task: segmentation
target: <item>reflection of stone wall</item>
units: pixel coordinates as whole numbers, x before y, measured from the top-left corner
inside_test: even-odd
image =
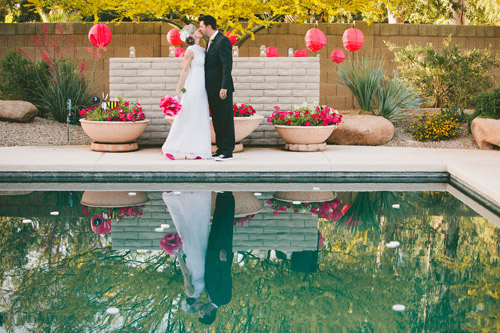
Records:
[[[264,193],[260,198],[264,204],[264,209],[249,222],[245,222],[243,226],[237,225],[234,230],[233,251],[241,251],[258,249],[265,250],[299,251],[306,250],[315,250],[317,246],[317,218],[309,214],[282,213],[278,216],[274,216],[272,209],[265,204],[266,200],[272,197],[272,193]],[[163,224],[169,224],[170,228],[165,233],[175,231],[175,227],[166,208],[161,196],[161,192],[148,192],[149,201],[143,209],[143,216],[139,221],[135,218],[124,218],[119,222],[112,225],[111,239],[113,249],[131,249],[158,250],[160,241],[164,234],[154,231]]]
[[[320,61],[317,57],[295,58],[282,57],[278,58],[245,57],[247,58],[234,58],[232,74],[235,87],[234,102],[239,103],[251,104],[257,112],[267,118],[277,105],[286,110],[290,110],[293,106],[305,102],[319,102],[320,94]],[[170,127],[158,105],[159,99],[167,94],[174,95],[183,63],[181,58],[110,58],[110,96],[122,96],[128,100],[140,102],[150,122],[147,129],[140,139],[143,142],[158,144],[163,143]],[[282,142],[274,127],[265,121],[243,142],[255,145],[275,145]]]

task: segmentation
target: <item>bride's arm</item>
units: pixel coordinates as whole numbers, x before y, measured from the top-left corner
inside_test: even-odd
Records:
[[[187,50],[184,56],[183,68],[181,72],[178,84],[176,90],[176,96],[178,96],[182,88],[183,88],[190,69],[190,65],[193,58],[194,58],[194,54],[192,50]]]

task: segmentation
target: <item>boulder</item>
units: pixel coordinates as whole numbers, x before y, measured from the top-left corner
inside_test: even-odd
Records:
[[[38,114],[38,110],[32,103],[24,101],[14,100],[0,100],[0,119],[5,120],[19,122],[28,122],[32,121],[34,117]]]
[[[500,147],[500,120],[492,119],[488,119],[476,117],[472,122],[471,127],[471,131],[473,136],[476,143],[480,149],[494,149],[494,146]]]
[[[341,124],[334,130],[326,142],[341,145],[365,145],[372,146],[384,144],[391,140],[394,134],[394,126],[390,121],[383,117],[370,115],[343,115]]]

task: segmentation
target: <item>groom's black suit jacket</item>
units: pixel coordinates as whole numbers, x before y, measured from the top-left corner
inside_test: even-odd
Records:
[[[218,95],[221,89],[227,89],[228,93],[232,93],[234,91],[233,82],[231,74],[232,68],[232,45],[227,37],[218,32],[207,51],[205,59],[205,84],[208,95]]]

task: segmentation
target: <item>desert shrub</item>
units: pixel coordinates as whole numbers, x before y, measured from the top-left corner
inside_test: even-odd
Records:
[[[422,100],[415,91],[415,89],[399,78],[397,74],[392,78],[381,82],[379,88],[376,93],[376,101],[379,107],[373,112],[377,115],[382,116],[391,121],[404,117],[404,113],[409,109],[415,109],[419,107],[422,102]]]
[[[500,67],[500,57],[491,53],[490,49],[475,49],[465,52],[461,50],[457,44],[451,45],[451,36],[443,41],[443,48],[439,51],[430,44],[424,47],[410,44],[402,49],[386,42],[391,51],[394,51],[395,61],[403,79],[417,88],[420,95],[424,97],[428,106],[441,107],[449,107],[457,105],[461,107],[471,107],[475,98],[479,93],[492,87],[494,81],[489,73],[490,69]]]
[[[496,119],[500,119],[500,87],[488,92],[483,92],[477,96],[474,102],[474,106],[475,110],[471,118],[479,117]]]
[[[383,79],[383,63],[382,59],[376,59],[367,56],[360,59],[356,59],[342,63],[338,67],[339,82],[343,83],[351,90],[363,111],[372,111],[374,102],[380,83]]]
[[[460,127],[461,122],[465,119],[465,117],[462,110],[455,107],[447,109],[442,109],[439,113],[432,115],[427,112],[417,118],[416,122],[411,125],[410,129],[413,133],[413,138],[418,141],[438,141],[451,138],[455,136]]]
[[[18,49],[9,49],[0,61],[1,71],[0,89],[3,99],[28,101],[38,106],[39,104],[39,100],[34,93],[38,86],[37,81],[33,79],[36,77],[42,78],[44,82],[49,78],[48,67],[41,62],[30,62]]]

